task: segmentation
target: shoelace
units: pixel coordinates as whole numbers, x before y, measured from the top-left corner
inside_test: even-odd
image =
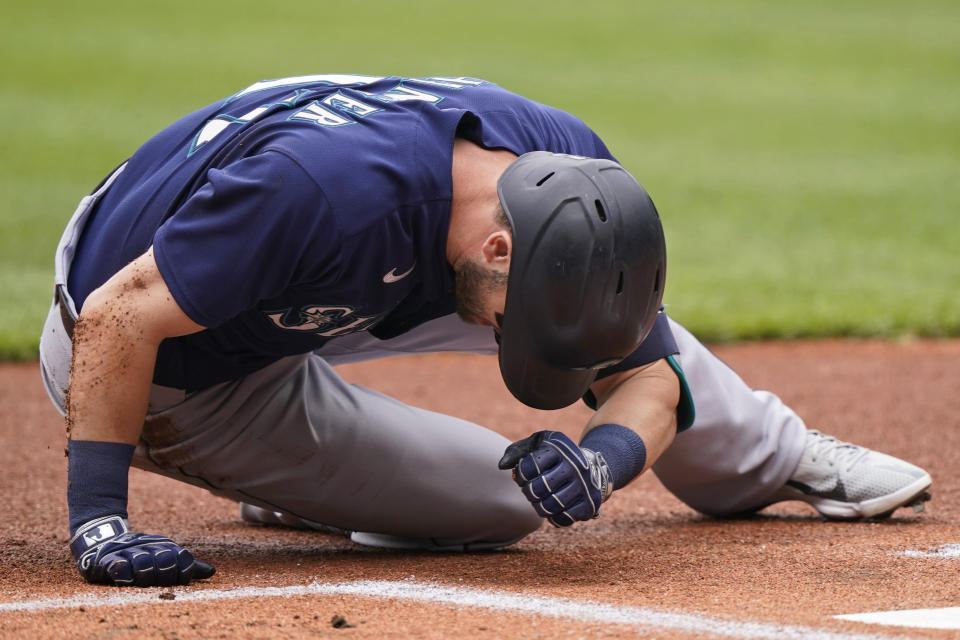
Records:
[[[830,464],[845,465],[845,471],[850,471],[860,459],[869,454],[869,450],[852,444],[840,441],[833,437],[825,435],[812,429],[808,434],[806,447],[810,449],[813,460],[823,456]]]

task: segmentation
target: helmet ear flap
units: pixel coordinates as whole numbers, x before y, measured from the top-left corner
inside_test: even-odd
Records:
[[[517,398],[531,406],[550,410],[571,404],[584,394],[595,377],[597,369],[630,355],[651,330],[662,301],[666,259],[662,226],[652,201],[637,181],[616,162],[541,152],[526,153],[511,164],[498,181],[498,196],[513,233],[513,249],[500,342],[500,365],[504,381]]]

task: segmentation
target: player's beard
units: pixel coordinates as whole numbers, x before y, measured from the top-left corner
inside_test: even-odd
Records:
[[[462,260],[455,268],[455,291],[456,313],[466,322],[475,323],[479,320],[487,320],[489,316],[489,311],[486,304],[488,298],[506,286],[508,274],[484,266],[473,260]]]

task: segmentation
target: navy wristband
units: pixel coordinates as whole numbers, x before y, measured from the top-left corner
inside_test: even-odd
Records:
[[[641,437],[632,430],[619,424],[602,424],[589,431],[580,444],[581,447],[601,452],[610,470],[610,478],[613,483],[614,489],[622,488],[642,472],[646,461],[646,447]]]
[[[67,493],[71,538],[80,526],[96,518],[113,515],[127,518],[127,502],[129,469],[135,447],[127,444],[111,442],[69,440],[68,445],[68,484]]]

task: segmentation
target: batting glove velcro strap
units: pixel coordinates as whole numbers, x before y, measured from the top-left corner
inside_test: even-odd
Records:
[[[109,516],[88,522],[79,528],[70,543],[70,547],[80,572],[88,582],[121,586],[131,585],[139,587],[185,585],[192,579],[203,579],[212,576],[215,571],[212,565],[194,559],[191,553],[164,536],[130,532],[128,522],[120,516]]]
[[[501,469],[513,469],[513,478],[538,513],[556,526],[568,526],[577,521],[583,521],[598,517],[602,502],[609,497],[613,489],[609,469],[601,453],[579,447],[563,433],[554,431],[541,431],[508,446],[498,465]]]

